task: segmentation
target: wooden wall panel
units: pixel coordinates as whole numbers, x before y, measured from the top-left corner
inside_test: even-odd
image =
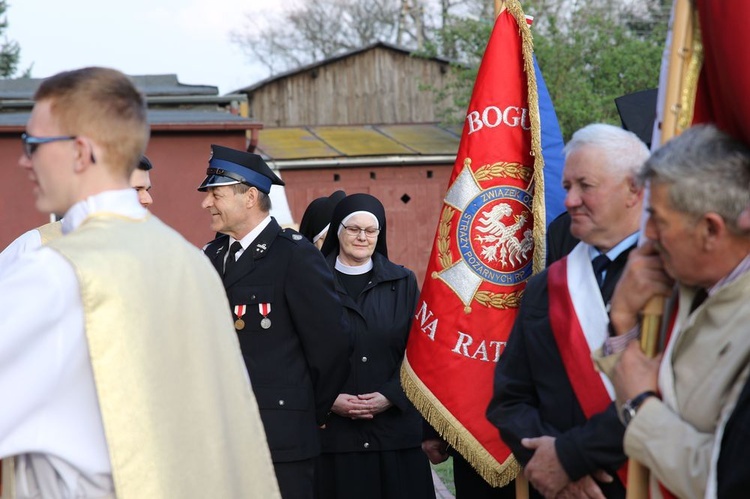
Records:
[[[446,63],[434,60],[414,57],[399,51],[383,47],[376,47],[370,50],[270,82],[249,94],[250,117],[264,123],[265,127],[299,126],[304,125],[348,125],[438,122],[438,110],[434,93],[423,88],[426,84],[442,89],[450,78]]]

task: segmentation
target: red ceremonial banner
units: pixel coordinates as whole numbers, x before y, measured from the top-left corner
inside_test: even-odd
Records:
[[[484,416],[491,396],[496,362],[502,353],[515,318],[527,278],[544,266],[544,187],[536,81],[533,65],[531,34],[517,0],[507,0],[505,9],[497,18],[477,76],[454,168],[444,202],[421,296],[410,335],[401,375],[405,392],[434,428],[476,468],[486,481],[494,486],[502,486],[514,479],[520,468],[510,451],[500,439],[498,431]]]
[[[699,15],[699,25],[703,54],[703,66],[701,70],[696,98],[694,123],[713,122],[720,128],[746,144],[750,144],[750,100],[747,95],[750,87],[750,43],[748,43],[747,22],[750,18],[750,2],[745,1],[707,0],[699,0],[696,4]]]

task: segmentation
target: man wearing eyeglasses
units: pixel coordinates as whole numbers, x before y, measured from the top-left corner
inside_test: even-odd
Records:
[[[148,142],[145,100],[123,73],[106,68],[87,68],[58,74],[41,82],[23,140],[25,148],[19,162],[32,183],[37,210],[63,215],[62,235],[37,249],[23,254],[0,272],[0,398],[7,401],[0,413],[0,456],[3,460],[3,493],[13,497],[147,498],[154,497],[279,497],[255,400],[244,369],[229,318],[221,286],[207,260],[183,238],[152,215],[140,203],[128,181]]]
[[[12,262],[21,254],[35,249],[62,235],[62,220],[57,220],[28,231],[18,237],[0,253],[0,269]],[[145,155],[140,158],[138,166],[132,173],[130,177],[130,185],[138,195],[138,200],[144,208],[148,208],[154,201],[150,193],[152,185],[150,177],[150,171],[153,167],[151,162]],[[25,155],[31,156],[38,146],[28,142],[30,138],[23,133]]]
[[[349,372],[350,340],[344,311],[334,287],[333,277],[322,255],[314,245],[296,231],[281,228],[270,214],[271,202],[269,195],[272,185],[284,185],[260,156],[212,144],[206,177],[198,189],[206,194],[201,206],[211,215],[211,230],[222,234],[203,249],[223,279],[244,358],[260,409],[283,499],[312,499],[314,491],[314,459],[320,452],[319,433]]]

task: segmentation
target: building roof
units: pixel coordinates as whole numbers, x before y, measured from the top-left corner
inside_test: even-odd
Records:
[[[251,93],[256,90],[275,81],[300,73],[337,62],[341,60],[345,59],[376,48],[382,48],[393,51],[399,52],[405,55],[411,56],[415,54],[415,51],[382,41],[378,41],[362,47],[355,49],[287,71],[268,77],[249,86],[238,89],[231,93]],[[427,59],[446,64],[452,63],[449,59],[438,57],[427,57]]]
[[[324,166],[352,164],[385,164],[425,162],[450,163],[454,161],[460,139],[460,128],[431,124],[368,125],[356,126],[314,126],[265,128],[260,132],[257,152],[280,168],[307,168]]]
[[[206,85],[189,85],[180,83],[176,74],[163,74],[161,75],[138,75],[130,76],[137,88],[148,97],[167,96],[218,96],[218,87]],[[16,78],[14,79],[0,79],[0,101],[13,100],[32,100],[36,90],[44,78]]]
[[[153,128],[178,130],[201,129],[239,129],[260,128],[262,124],[239,115],[240,103],[248,100],[244,94],[231,94],[219,96],[217,87],[206,85],[188,85],[180,83],[176,74],[142,75],[131,76],[136,86],[146,97],[148,108],[148,120]],[[19,78],[0,80],[0,128],[13,129],[24,127],[27,122],[33,103],[33,96],[43,79],[39,78]]]

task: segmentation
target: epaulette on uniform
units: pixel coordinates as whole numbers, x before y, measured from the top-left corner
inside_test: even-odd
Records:
[[[202,247],[202,251],[206,252],[206,249],[220,241],[222,238],[226,238],[230,237],[224,234],[217,233],[217,237],[207,243]]]
[[[286,239],[298,243],[305,238],[298,232],[292,229],[288,228],[283,228],[279,234]]]

